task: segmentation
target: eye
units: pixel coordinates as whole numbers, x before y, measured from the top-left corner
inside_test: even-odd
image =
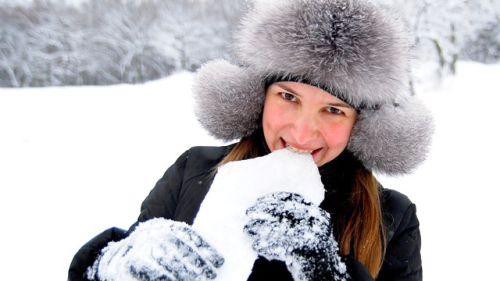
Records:
[[[285,92],[280,92],[280,95],[286,100],[294,102],[297,101],[297,98],[292,94]]]
[[[327,112],[332,114],[339,115],[343,114],[345,113],[341,110],[337,108],[333,107],[327,107],[326,110]]]

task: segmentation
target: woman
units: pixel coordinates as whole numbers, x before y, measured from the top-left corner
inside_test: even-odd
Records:
[[[296,194],[274,193],[261,198],[248,212],[249,220],[244,230],[254,241],[253,247],[259,255],[248,280],[422,280],[419,225],[414,204],[405,196],[395,191],[382,188],[373,176],[373,171],[394,175],[408,173],[424,160],[432,133],[432,119],[424,106],[409,94],[409,47],[400,24],[384,11],[367,2],[348,0],[288,0],[269,3],[257,2],[243,20],[236,36],[235,49],[239,65],[220,60],[209,62],[198,71],[195,78],[196,114],[203,126],[215,137],[225,140],[241,139],[236,144],[223,147],[194,147],[179,157],[143,202],[138,222],[128,231],[113,228],[103,232],[80,249],[70,267],[69,280],[199,280],[215,278],[225,259],[190,227],[220,164],[261,156],[286,147],[301,153],[310,153],[319,169],[326,192],[320,207],[315,207]],[[318,243],[311,243],[302,237],[319,237]],[[292,204],[292,210],[283,207]]]

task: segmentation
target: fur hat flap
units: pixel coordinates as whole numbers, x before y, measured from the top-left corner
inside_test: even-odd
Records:
[[[193,90],[195,101],[195,113],[199,121],[206,130],[213,136],[221,140],[229,141],[249,135],[259,127],[265,96],[264,79],[250,69],[238,67],[224,60],[214,60],[207,63],[196,72],[194,81]]]
[[[410,173],[426,158],[434,129],[433,120],[431,113],[422,102],[413,97],[411,97],[397,103],[387,104],[376,110],[363,110],[360,114],[353,130],[347,149],[351,151],[363,164],[367,169],[391,175]]]

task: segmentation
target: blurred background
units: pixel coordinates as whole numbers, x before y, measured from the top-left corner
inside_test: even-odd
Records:
[[[33,0],[0,1],[0,87],[32,87],[78,85],[105,85],[121,83],[140,83],[164,77],[183,70],[193,71],[210,58],[231,58],[230,42],[233,29],[242,12],[251,3],[242,0]],[[390,9],[404,21],[415,47],[414,79],[441,79],[456,72],[456,64],[459,59],[484,63],[495,63],[500,61],[500,0],[411,0],[374,0]],[[425,78],[419,71],[420,65],[431,62],[435,65],[432,74],[427,66]]]

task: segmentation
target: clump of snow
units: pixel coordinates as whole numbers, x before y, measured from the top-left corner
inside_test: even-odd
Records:
[[[208,193],[205,198],[195,219],[193,226],[208,242],[221,252],[225,259],[225,263],[218,272],[218,280],[246,280],[250,274],[253,265],[258,256],[252,248],[252,239],[243,231],[245,224],[248,220],[246,216],[246,210],[255,204],[258,198],[273,192],[285,191],[302,195],[309,202],[319,205],[324,198],[324,189],[318,169],[311,155],[295,153],[287,149],[281,149],[263,157],[227,163],[220,168]]]

